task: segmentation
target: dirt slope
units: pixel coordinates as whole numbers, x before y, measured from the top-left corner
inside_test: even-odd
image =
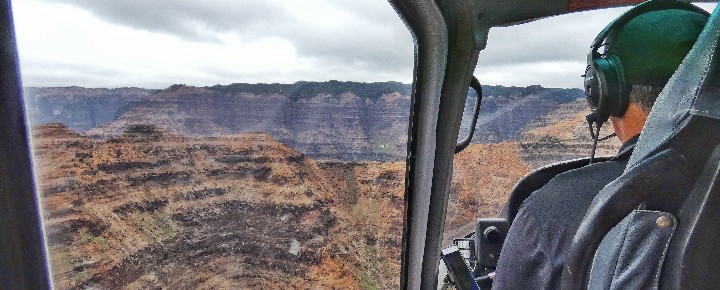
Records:
[[[353,195],[338,193],[339,186],[330,172],[343,164],[324,164],[320,167],[311,159],[261,133],[252,133],[226,137],[194,139],[169,134],[153,126],[133,126],[122,135],[104,142],[96,142],[71,131],[59,123],[35,128],[33,133],[55,283],[59,289],[94,287],[107,288],[151,288],[155,287],[217,289],[256,288],[356,288],[364,286],[395,288],[398,280],[390,274],[398,271],[401,202],[404,165],[371,163],[351,165],[353,178],[344,180]]]

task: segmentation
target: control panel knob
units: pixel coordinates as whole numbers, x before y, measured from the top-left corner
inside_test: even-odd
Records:
[[[502,242],[502,234],[500,230],[496,227],[494,226],[487,226],[483,232],[483,236],[489,243],[493,243],[493,244]]]

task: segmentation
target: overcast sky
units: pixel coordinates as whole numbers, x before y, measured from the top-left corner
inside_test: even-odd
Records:
[[[148,88],[162,88],[178,83],[198,86],[237,83],[292,83],[300,80],[315,81],[337,80],[348,81],[400,81],[408,84],[412,80],[413,44],[410,33],[386,0],[240,0],[187,0],[165,1],[130,0],[103,1],[93,0],[23,0],[12,2],[24,86],[58,86],[113,87],[132,86]],[[627,8],[617,8],[560,16],[506,28],[491,28],[487,49],[481,52],[476,75],[483,84],[524,86],[538,84],[548,87],[581,87],[587,49],[593,38],[604,26]],[[715,5],[703,5],[708,10]]]

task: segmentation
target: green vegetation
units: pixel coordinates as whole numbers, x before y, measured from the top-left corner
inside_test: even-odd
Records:
[[[96,236],[91,238],[91,242],[104,247],[107,247],[108,242],[106,238],[102,236]]]
[[[74,273],[71,279],[75,284],[79,284],[82,282],[83,282],[89,278],[89,274],[85,273],[87,272],[78,271]]]
[[[172,225],[166,224],[163,227],[165,237],[170,238],[174,238],[177,234]]]
[[[345,177],[346,187],[348,193],[349,199],[349,205],[353,205],[357,204],[359,196],[359,190],[355,182],[355,178],[356,178],[354,171],[351,169],[346,173]]]
[[[158,133],[159,131],[158,127],[156,125],[148,124],[132,124],[125,129],[125,133],[138,133],[143,134]]]
[[[381,82],[369,83],[331,80],[324,82],[316,82],[300,81],[292,84],[266,83],[251,84],[241,83],[236,83],[228,85],[217,85],[207,88],[212,90],[233,93],[245,92],[258,95],[265,94],[281,94],[293,100],[316,97],[315,96],[322,93],[334,95],[350,92],[364,99],[368,98],[374,100],[386,94],[397,92],[404,95],[409,95],[411,91],[411,85],[398,82]],[[175,85],[169,89],[174,89],[180,85]]]
[[[379,262],[378,260],[376,247],[372,245],[365,245],[365,254],[367,258],[368,265],[368,269],[371,269],[377,271]],[[361,288],[364,289],[373,290],[380,289],[376,280],[373,276],[366,272],[361,272],[359,277],[361,284]]]
[[[59,272],[63,272],[70,271],[73,265],[72,260],[71,254],[65,251],[53,251],[50,259],[51,267],[54,271]]]
[[[360,271],[358,273],[358,277],[360,281],[361,287],[361,289],[368,290],[374,290],[381,289],[377,286],[377,282],[368,274],[364,272]]]
[[[510,86],[510,87],[495,85],[492,86],[488,85],[483,85],[483,96],[509,96],[513,94],[518,94],[522,96],[531,95],[542,95],[555,100],[561,103],[570,102],[584,95],[583,91],[575,88],[571,89],[555,88],[546,88],[539,85],[531,85],[527,87],[520,87]]]
[[[153,240],[157,243],[161,244],[166,240],[174,238],[177,234],[171,221],[167,218],[158,217],[153,215],[154,224],[152,225],[157,227],[152,230],[151,236]]]

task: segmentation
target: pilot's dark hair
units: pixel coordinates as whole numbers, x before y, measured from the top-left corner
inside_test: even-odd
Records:
[[[657,98],[663,89],[663,86],[632,85],[629,95],[629,101],[636,104],[645,112],[649,113],[653,106]]]

